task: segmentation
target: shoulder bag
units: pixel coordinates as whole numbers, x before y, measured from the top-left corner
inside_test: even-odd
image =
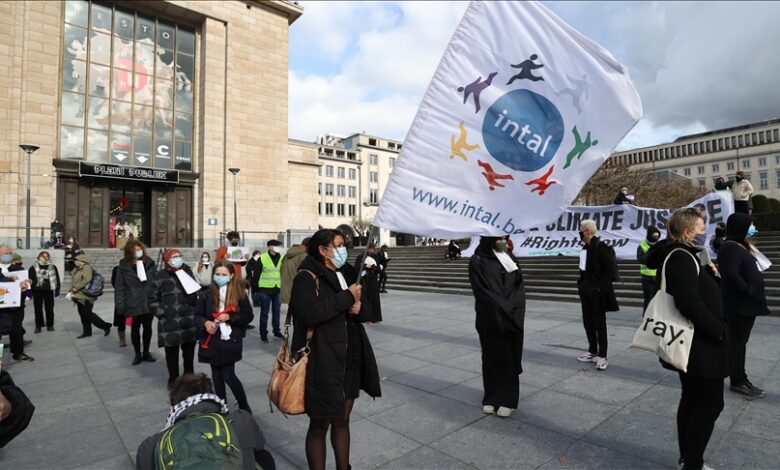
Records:
[[[310,350],[309,344],[313,336],[314,328],[307,328],[306,343],[299,351],[292,353],[289,346],[289,330],[292,318],[292,309],[288,308],[285,323],[284,337],[277,356],[267,391],[269,399],[269,407],[272,413],[274,404],[283,415],[297,415],[305,413],[305,391],[307,367]],[[302,270],[309,273],[314,278],[316,296],[319,297],[319,280],[314,272],[307,270]]]

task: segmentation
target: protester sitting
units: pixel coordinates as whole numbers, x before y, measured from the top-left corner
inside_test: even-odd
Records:
[[[242,468],[246,470],[255,470],[257,465],[264,470],[275,470],[274,458],[265,448],[265,439],[257,423],[249,412],[242,410],[229,411],[225,401],[214,393],[212,381],[204,374],[184,374],[174,382],[169,397],[171,409],[162,432],[150,436],[139,445],[136,457],[136,469],[149,470],[160,468],[158,464],[161,459],[174,465],[186,462],[188,468]],[[161,445],[161,440],[170,438],[171,447]],[[222,433],[216,424],[227,427],[228,433]],[[212,418],[205,420],[198,420],[202,417]],[[206,433],[209,428],[215,432]]]
[[[13,381],[9,373],[5,371],[0,371],[0,449],[6,445],[13,439],[26,429],[34,413],[35,408],[24,393]]]

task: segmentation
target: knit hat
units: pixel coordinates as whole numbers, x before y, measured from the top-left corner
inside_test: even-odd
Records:
[[[12,260],[13,262],[20,261],[22,260],[22,256],[17,253],[13,253]]]
[[[182,257],[182,253],[177,249],[167,249],[163,254],[163,261],[167,264],[170,260],[172,258],[177,255]]]

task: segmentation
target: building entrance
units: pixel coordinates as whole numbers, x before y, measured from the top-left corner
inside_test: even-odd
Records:
[[[73,237],[84,247],[123,248],[129,239],[138,239],[149,247],[192,246],[192,190],[191,186],[149,184],[93,178],[74,178],[60,177],[58,184],[58,218],[65,224],[65,238]]]

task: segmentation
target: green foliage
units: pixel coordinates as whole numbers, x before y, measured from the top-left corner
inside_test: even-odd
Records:
[[[780,200],[779,200],[775,198],[769,198],[768,200],[771,208],[771,212],[774,213],[780,213]]]
[[[753,209],[753,214],[762,214],[771,213],[772,211],[768,198],[763,195],[759,194],[752,197]]]

